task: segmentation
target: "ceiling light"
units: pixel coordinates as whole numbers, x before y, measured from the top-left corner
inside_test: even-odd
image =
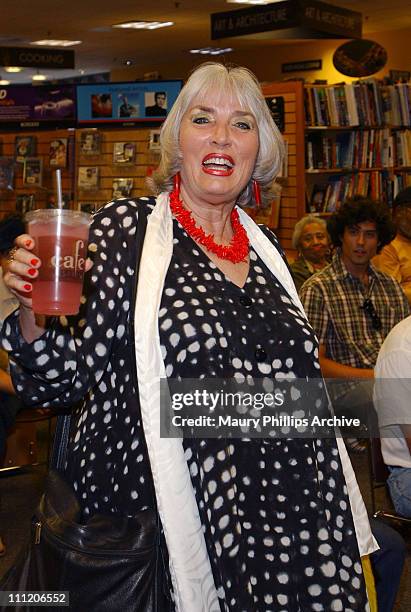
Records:
[[[45,39],[47,40],[43,40],[33,41],[29,43],[32,45],[44,46],[57,47],[66,47],[80,44],[83,42],[79,40],[63,40]]]
[[[174,22],[170,21],[165,22],[151,21],[133,21],[131,22],[126,22],[117,24],[113,24],[112,28],[135,29],[149,29],[151,30],[174,25]]]
[[[22,71],[23,70],[21,67],[9,66],[7,67],[5,67],[5,71],[9,73],[18,73]]]
[[[240,4],[262,5],[268,4],[270,3],[280,1],[278,0],[226,0],[227,3]]]
[[[188,51],[193,54],[212,55],[219,55],[233,51],[233,48],[229,47],[225,48],[211,47],[204,47],[206,48],[192,49]]]
[[[156,29],[160,28],[167,27],[174,25],[174,22],[168,21],[170,22],[153,22],[149,27],[148,25],[148,29]]]
[[[32,80],[35,81],[45,81],[47,78],[47,76],[43,74],[42,74],[37,71],[37,73],[32,76]]]
[[[10,85],[10,81],[7,80],[0,77],[0,86],[5,86]]]

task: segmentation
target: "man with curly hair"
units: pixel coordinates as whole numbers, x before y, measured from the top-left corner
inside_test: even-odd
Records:
[[[310,322],[317,334],[320,343],[319,356],[323,377],[336,380],[330,387],[336,412],[360,418],[362,424],[375,420],[372,399],[372,387],[376,360],[383,341],[391,329],[409,314],[408,302],[398,282],[373,267],[369,261],[395,237],[395,228],[388,209],[382,203],[358,196],[346,201],[329,220],[328,229],[335,251],[332,261],[326,268],[306,281],[301,290],[301,298]],[[355,451],[361,448],[354,439],[353,444]]]

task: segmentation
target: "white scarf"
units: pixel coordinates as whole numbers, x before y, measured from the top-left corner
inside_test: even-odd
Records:
[[[140,265],[135,314],[135,343],[141,412],[156,494],[158,508],[168,548],[171,574],[177,612],[219,612],[220,609],[196,502],[184,453],[181,438],[160,438],[160,379],[166,378],[165,367],[161,353],[158,318],[163,289],[173,250],[173,224],[167,192],[158,197],[154,211],[149,215]],[[250,243],[263,261],[281,283],[299,310],[304,311],[286,265],[277,250],[259,228],[244,211],[238,209],[241,223],[245,227]],[[337,437],[337,442],[348,489],[360,554],[365,555],[379,548],[371,533],[365,507],[343,442]]]

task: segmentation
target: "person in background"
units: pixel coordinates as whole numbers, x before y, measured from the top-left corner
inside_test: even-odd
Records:
[[[25,231],[25,226],[21,217],[13,215],[5,218],[0,222],[0,260],[1,264],[0,273],[0,329],[6,317],[18,307],[19,303],[17,299],[6,287],[3,280],[3,274],[7,271],[10,252],[13,248],[15,238],[20,235]],[[4,454],[6,443],[7,431],[13,426],[20,404],[14,397],[12,402],[10,399],[15,393],[8,369],[8,362],[7,355],[4,351],[0,349],[0,461]],[[0,556],[4,556],[6,549],[1,537],[0,538]]]
[[[411,317],[407,317],[391,330],[384,342],[379,353],[375,369],[376,382],[374,396],[381,434],[381,450],[384,461],[389,471],[389,476],[387,481],[392,501],[396,510],[400,515],[411,518],[411,406],[410,402],[411,388]]]
[[[335,381],[328,381],[328,386],[336,413],[353,414],[369,422],[369,413],[373,411],[372,386],[368,383],[374,376],[374,367],[381,344],[392,327],[409,313],[409,307],[404,294],[396,281],[374,269],[370,261],[377,251],[390,241],[395,232],[388,210],[383,205],[361,197],[346,201],[330,219],[328,225],[329,234],[335,250],[331,264],[305,282],[300,292],[301,299],[309,319],[317,334],[320,344],[320,361],[322,373],[326,378],[346,380],[350,382],[335,385]],[[389,612],[393,609],[399,585],[405,557],[405,543],[397,532],[380,521],[371,518],[371,528],[381,548],[370,556],[376,582],[378,609]],[[364,451],[367,447],[359,438],[351,437],[346,440],[348,447],[355,452]],[[364,384],[358,381],[364,377]]]
[[[372,262],[375,267],[381,271],[391,276],[399,282],[410,304],[411,304],[411,187],[409,187],[399,192],[394,201],[394,219],[397,229],[397,235],[391,242],[382,249],[381,253],[374,258]]]
[[[370,262],[377,252],[392,240],[395,230],[389,211],[383,204],[361,197],[356,197],[345,202],[337,212],[330,217],[328,227],[331,240],[336,249],[331,264],[322,271],[308,279],[299,292],[309,320],[316,332],[320,343],[319,356],[322,372],[325,378],[351,382],[329,386],[336,412],[359,418],[363,424],[376,421],[372,398],[372,381],[374,377],[374,368],[380,348],[389,331],[410,313],[409,304],[398,282],[373,267]],[[354,438],[349,440],[352,450],[364,451],[366,447]]]
[[[199,610],[366,610],[367,598],[361,558],[377,549],[344,444],[334,437],[321,439],[186,436],[182,439],[160,437],[160,379],[232,380],[251,392],[257,378],[271,389],[273,379],[319,378],[318,342],[305,316],[278,241],[269,228],[257,226],[239,206],[253,204],[271,202],[274,180],[281,166],[283,145],[256,77],[246,69],[208,62],[193,71],[164,123],[161,134],[161,159],[152,184],[157,197],[111,202],[94,214],[90,231],[92,265],[79,314],[69,322],[54,317],[46,324],[34,315],[29,290],[41,262],[33,260],[33,239],[26,234],[17,239],[18,248],[5,279],[21,306],[5,321],[2,344],[9,350],[13,378],[26,403],[62,407],[84,400],[73,416],[65,476],[75,490],[85,522],[96,513],[128,516],[157,506],[164,531],[162,547],[169,564],[176,607],[180,612]],[[132,301],[137,231],[144,215],[148,217],[134,306]],[[314,400],[306,408],[319,413]],[[300,396],[291,397],[294,407]]]
[[[298,253],[296,260],[290,264],[291,273],[298,292],[304,282],[315,273],[323,269],[329,262],[330,248],[326,222],[322,219],[313,215],[307,215],[298,221],[295,226],[292,238],[292,246]]]

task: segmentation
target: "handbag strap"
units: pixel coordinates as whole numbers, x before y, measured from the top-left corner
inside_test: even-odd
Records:
[[[60,414],[57,419],[49,468],[63,473],[66,461],[68,444],[70,433],[72,414]],[[135,238],[136,242],[135,267],[133,282],[133,293],[130,312],[132,313],[130,317],[130,325],[131,337],[134,338],[134,319],[133,314],[136,300],[139,269],[143,247],[147,224],[147,219],[148,211],[146,206],[143,204],[138,206],[138,220]],[[132,359],[133,377],[137,386],[137,371],[135,358]],[[136,391],[138,394],[138,389],[136,386]]]

